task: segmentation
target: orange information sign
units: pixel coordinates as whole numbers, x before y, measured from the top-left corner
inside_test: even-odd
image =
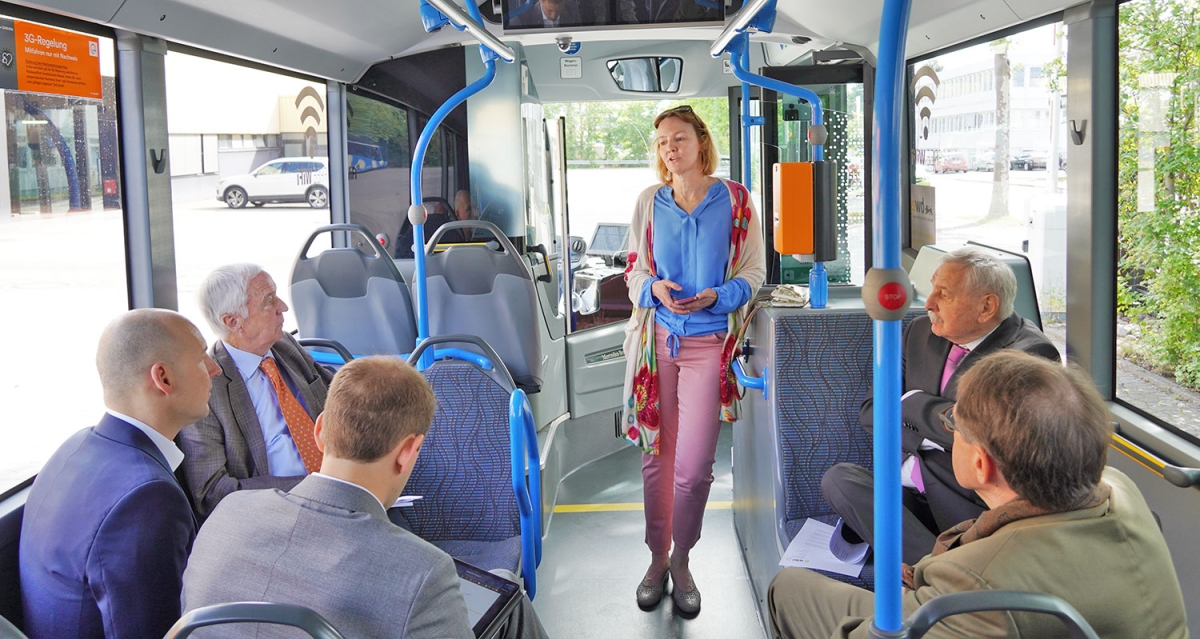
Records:
[[[99,40],[94,37],[28,22],[12,20],[16,52],[15,58],[17,81],[17,89],[21,91],[101,99],[102,95],[99,49]]]

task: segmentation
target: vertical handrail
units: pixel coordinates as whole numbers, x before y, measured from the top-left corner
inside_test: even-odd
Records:
[[[541,560],[541,532],[542,510],[540,472],[540,459],[531,408],[524,391],[517,389],[512,392],[510,403],[510,453],[513,491],[520,511],[522,552],[522,576],[529,599],[533,600],[536,593],[536,569]]]
[[[415,146],[411,172],[411,186],[412,202],[407,215],[414,228],[413,240],[414,270],[412,286],[416,298],[417,344],[429,336],[428,302],[425,278],[426,274],[426,260],[424,248],[424,228],[426,213],[424,209],[421,185],[424,159],[433,135],[449,113],[472,96],[486,88],[495,79],[497,54],[490,47],[480,44],[479,48],[485,69],[482,77],[456,93],[435,111],[422,131]],[[473,1],[468,0],[466,4],[469,15],[477,26],[483,23],[478,7]],[[423,370],[433,364],[433,353],[427,350],[419,360],[417,368]]]
[[[902,632],[901,551],[900,416],[901,378],[901,320],[874,319],[874,421],[873,450],[875,469],[875,617],[869,632],[872,637],[893,637]],[[904,86],[905,46],[911,0],[885,0],[881,24],[875,91],[874,144],[874,192],[873,269],[895,270],[900,268],[901,173],[900,168]]]
[[[751,130],[754,125],[750,108],[751,95],[749,82],[743,81],[741,85],[742,167],[742,173],[741,177],[743,185],[748,189],[752,189],[752,157]],[[747,46],[740,55],[731,53],[731,68],[735,58],[741,58],[740,62],[745,66],[749,66],[749,52]]]

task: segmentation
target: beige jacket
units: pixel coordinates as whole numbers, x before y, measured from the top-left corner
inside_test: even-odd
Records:
[[[1030,591],[1056,595],[1075,607],[1102,638],[1186,639],[1188,635],[1185,605],[1167,545],[1147,505],[1133,481],[1118,470],[1107,467],[1102,480],[1113,489],[1108,501],[1094,508],[1024,519],[1006,525],[991,535],[937,555],[926,556],[914,567],[917,589],[904,594],[903,613],[906,618],[922,604],[940,594],[984,589]],[[1063,624],[1048,614],[993,612],[949,617],[925,634],[928,639],[1045,638],[1066,637]],[[867,638],[869,620],[845,618],[832,638]]]

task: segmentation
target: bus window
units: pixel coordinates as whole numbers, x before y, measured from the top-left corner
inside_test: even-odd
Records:
[[[237,261],[261,264],[275,281],[280,297],[290,305],[288,282],[296,253],[313,228],[330,222],[326,94],[324,84],[171,51],[166,58],[166,87],[169,135],[173,149],[184,148],[176,140],[197,134],[218,139],[218,145],[196,145],[193,155],[172,157],[172,190],[179,310],[195,322],[210,343],[217,338],[200,314],[195,295],[200,282],[215,267]],[[296,328],[294,313],[285,313],[285,331]],[[311,252],[317,252],[330,241],[328,234],[319,237]]]
[[[97,340],[108,321],[128,307],[121,202],[114,44],[111,39],[0,17],[10,34],[16,31],[82,48],[79,65],[71,71],[95,82],[80,90],[27,86],[4,90],[4,180],[0,180],[0,202],[7,210],[0,214],[0,331],[5,337],[5,351],[10,363],[0,375],[0,403],[7,413],[0,432],[0,494],[37,473],[50,454],[71,434],[98,421],[104,407],[95,365]],[[21,65],[25,49],[19,49],[15,61]]]
[[[1197,222],[1196,202],[1200,199],[1200,162],[1195,155],[1197,86],[1184,78],[1194,77],[1197,54],[1196,28],[1175,12],[1188,3],[1136,0],[1120,5],[1119,24],[1119,106],[1118,241],[1116,369],[1116,398],[1174,426],[1194,441],[1200,440],[1200,315],[1195,292],[1200,283],[1200,226]]]
[[[410,201],[410,176],[409,169],[411,156],[409,110],[356,92],[352,88],[347,97],[350,222],[366,226],[373,234],[380,234],[396,249],[398,236],[402,229],[403,215]]]
[[[591,295],[593,288],[597,294],[597,312],[576,317],[575,331],[628,320],[632,307],[623,277],[628,230],[636,199],[640,192],[658,181],[651,163],[651,141],[654,117],[663,110],[686,103],[691,105],[708,126],[722,159],[728,157],[729,124],[727,99],[723,98],[704,98],[685,101],[673,100],[570,103],[547,104],[544,108],[546,118],[565,117],[569,226],[571,237],[589,244],[585,254],[572,256],[575,293]],[[729,163],[719,162],[715,176],[728,179]],[[754,193],[756,205],[762,201]]]
[[[912,96],[913,182],[911,194],[914,209],[924,212],[911,217],[911,248],[933,243],[953,249],[971,241],[1027,255],[1032,267],[1043,323],[1048,334],[1062,346],[1065,342],[1066,262],[1066,127],[1065,86],[1066,33],[1062,22],[1022,31],[1009,37],[920,60],[910,67],[910,92]]]

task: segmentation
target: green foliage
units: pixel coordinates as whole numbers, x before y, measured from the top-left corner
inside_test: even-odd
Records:
[[[567,149],[568,161],[639,161],[649,164],[652,155],[650,145],[654,130],[653,123],[655,116],[664,110],[688,103],[707,125],[721,155],[728,155],[729,126],[727,100],[720,98],[703,98],[688,100],[558,103],[543,105],[546,119],[562,116],[567,119]]]
[[[394,166],[409,166],[409,147],[407,113],[403,110],[376,100],[350,93],[347,97],[347,102],[350,112],[348,119],[348,132],[352,139],[366,141],[386,147],[389,160]]]
[[[1140,0],[1122,5],[1120,12],[1120,125],[1118,194],[1120,235],[1118,274],[1118,311],[1144,327],[1145,352],[1154,366],[1173,371],[1180,383],[1200,389],[1200,304],[1195,293],[1200,289],[1200,143],[1196,120],[1200,82],[1200,31],[1195,0]],[[1143,180],[1153,179],[1154,210],[1138,212],[1138,172]],[[1157,93],[1163,97],[1162,131],[1146,131],[1154,127],[1148,105]],[[1150,81],[1149,74],[1167,74]],[[1170,85],[1156,88],[1165,79]]]

